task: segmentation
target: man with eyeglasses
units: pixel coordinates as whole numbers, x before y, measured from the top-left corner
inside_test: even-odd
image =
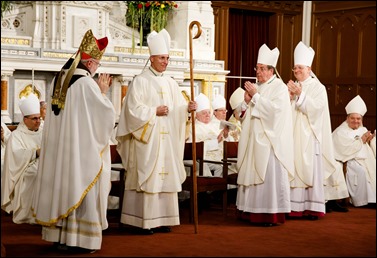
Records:
[[[292,112],[291,114],[289,93],[283,81],[276,76],[276,66],[280,52],[277,48],[270,50],[265,43],[259,48],[256,70],[257,83],[245,82],[245,90],[249,96],[243,98],[248,106],[243,117],[242,129],[239,141],[237,162],[238,172],[237,213],[238,217],[258,225],[271,226],[284,223],[286,214],[291,211],[289,186],[289,182],[293,179],[294,172],[293,153]]]
[[[41,157],[36,185],[33,207],[37,223],[42,225],[42,239],[52,243],[59,251],[87,252],[91,253],[101,249],[102,239],[102,231],[108,228],[107,213],[107,205],[111,184],[111,161],[109,141],[115,124],[115,111],[112,103],[106,95],[112,82],[109,74],[103,73],[99,75],[97,80],[93,79],[108,44],[108,38],[95,39],[92,30],[88,30],[83,37],[79,49],[71,59],[65,64],[60,72],[55,78],[52,85],[52,98],[48,99],[48,104],[43,136]]]
[[[291,204],[292,212],[288,215],[291,217],[302,217],[313,220],[323,217],[326,212],[326,207],[325,202],[328,201],[328,205],[327,213],[331,210],[345,212],[348,210],[340,206],[335,200],[348,197],[347,189],[342,170],[335,161],[333,143],[331,135],[331,124],[327,93],[325,86],[321,83],[311,70],[311,66],[315,53],[311,47],[306,46],[303,42],[299,42],[296,47],[294,53],[294,66],[293,71],[296,81],[290,80],[287,84],[291,99],[294,128],[293,127],[294,141],[295,178],[291,183]]]
[[[2,198],[1,205],[2,209],[8,213],[12,213],[13,222],[17,224],[26,223],[34,224],[35,222],[31,209],[35,183],[39,161],[40,149],[42,138],[42,129],[40,129],[40,109],[39,100],[35,94],[31,93],[26,98],[19,100],[19,107],[23,116],[23,119],[11,134],[8,140],[4,160],[4,177],[1,181],[1,193]]]

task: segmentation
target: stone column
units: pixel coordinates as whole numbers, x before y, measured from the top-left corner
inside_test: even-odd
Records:
[[[8,102],[9,96],[8,92],[9,86],[9,77],[13,75],[13,71],[2,71],[1,74],[1,120],[5,123],[10,124],[8,123],[12,123],[12,118],[11,120],[10,115],[8,109]]]
[[[121,85],[121,102],[123,105],[123,101],[127,93],[128,87],[128,85]]]
[[[3,80],[4,77],[2,77],[1,84],[1,110],[7,110],[8,108],[8,103],[7,99],[8,95],[8,81],[5,79]]]
[[[112,102],[114,106],[118,119],[119,117],[124,97],[125,97],[127,92],[128,86],[131,81],[134,77],[128,76],[118,75],[120,76],[116,76],[113,80],[112,86]]]
[[[128,87],[131,82],[133,78],[134,77],[126,76],[120,76],[119,78],[120,86],[121,90],[120,91],[121,95],[120,96],[121,105],[122,105],[125,97],[127,93]]]
[[[202,85],[202,93],[206,95],[210,101],[211,104],[212,102],[212,85],[211,81],[207,80],[202,80],[201,87]]]

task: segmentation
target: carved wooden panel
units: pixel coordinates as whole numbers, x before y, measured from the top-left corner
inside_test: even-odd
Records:
[[[345,120],[346,114],[345,107],[356,95],[360,95],[366,104],[367,108],[367,112],[364,117],[364,121],[363,122],[366,127],[374,130],[376,124],[375,120],[376,114],[376,91],[375,84],[340,84],[336,85],[328,85],[326,86],[328,94],[330,112],[331,114],[331,118],[332,128],[335,129],[339,124]]]
[[[358,51],[359,47],[358,43],[359,39],[359,32],[357,26],[357,21],[355,20],[353,15],[351,15],[339,20],[337,31],[335,31],[338,39],[338,44],[339,54],[337,57],[337,67],[338,71],[337,77],[348,78],[353,78],[357,77],[358,57]]]
[[[336,93],[335,91],[336,96],[335,109],[331,111],[335,114],[346,114],[345,109],[345,107],[351,99],[352,100],[357,94],[357,86],[352,84],[340,84],[336,85]]]
[[[340,124],[342,124],[346,119],[346,115],[344,114],[332,114],[331,117],[331,128],[333,132]]]
[[[360,95],[364,100],[368,109],[363,122],[369,129],[374,130],[376,117],[376,92],[375,94],[376,80],[376,2],[360,1],[313,1],[313,9],[312,30],[311,39],[313,48],[316,52],[313,64],[313,70],[324,85],[326,85],[329,98],[329,103],[331,119],[333,129],[345,120],[346,115],[345,108],[349,101],[357,95]]]
[[[336,98],[335,90],[336,92],[335,85],[334,85],[330,83],[326,83],[322,82],[326,88],[328,99],[329,108],[330,112],[335,109],[336,102]]]
[[[361,39],[360,37],[361,44],[360,51],[359,55],[362,62],[360,62],[360,76],[366,78],[373,78],[375,81],[376,75],[376,24],[375,9],[374,12],[374,17],[370,13],[366,13],[362,18],[360,23],[360,27]]]
[[[228,69],[228,47],[227,40],[229,33],[229,9],[236,9],[256,11],[261,13],[262,16],[270,12],[270,35],[270,42],[266,42],[270,45],[278,47],[280,51],[285,57],[279,57],[278,70],[282,71],[288,67],[289,71],[293,62],[288,60],[293,59],[292,52],[290,49],[296,45],[301,38],[302,15],[303,1],[211,1],[211,5],[214,11],[215,27],[215,58],[218,60],[224,60],[225,65],[225,69]],[[289,77],[289,72],[284,72],[284,78]]]
[[[280,54],[278,63],[281,64],[278,68],[278,70],[284,82],[288,82],[290,79],[294,79],[293,73],[291,69],[294,65],[294,50],[296,46],[301,39],[301,35],[302,34],[298,35],[299,30],[301,33],[301,22],[302,18],[301,15],[294,15],[285,14],[282,16],[281,33],[279,39],[284,35],[284,40],[280,44],[279,49],[283,49],[285,51],[280,51]]]
[[[358,87],[358,93],[364,101],[366,103],[367,109],[367,113],[365,114],[372,116],[376,116],[376,85],[374,84],[360,84]]]
[[[335,20],[331,17],[321,17],[314,20],[315,25],[314,28],[316,35],[313,40],[312,48],[316,51],[312,66],[313,71],[323,83],[328,79],[332,78],[336,73],[336,57],[337,39],[336,34],[333,32],[336,31],[335,26]],[[328,58],[332,56],[334,58]]]
[[[368,107],[368,111],[364,119],[364,124],[369,128],[375,128],[376,110],[375,100],[376,71],[376,1],[312,1],[312,12],[311,39],[310,45],[316,52],[312,67],[313,71],[325,86],[328,93],[330,112],[333,128],[345,120],[345,107],[352,98],[358,94],[362,96]],[[293,51],[295,46],[301,38],[303,7],[303,1],[212,1],[215,17],[216,41],[215,46],[216,58],[228,62],[228,47],[225,43],[228,34],[229,8],[242,9],[273,13],[270,17],[270,44],[278,47],[280,51],[278,70],[285,82],[294,75],[290,72],[293,62]]]
[[[283,12],[287,13],[300,12],[302,11],[303,1],[211,1],[212,7],[219,7],[219,6],[231,8],[250,10],[269,12]]]
[[[363,119],[363,125],[367,127],[368,129],[372,131],[376,129],[376,88],[375,84],[360,84],[358,88],[358,93],[362,98],[366,104],[367,108],[367,111]]]

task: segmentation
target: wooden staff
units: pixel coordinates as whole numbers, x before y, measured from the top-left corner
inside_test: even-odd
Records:
[[[192,181],[193,200],[194,216],[194,221],[195,233],[199,232],[198,231],[198,216],[197,193],[197,186],[196,163],[196,150],[195,127],[195,111],[191,111],[192,129],[192,156],[193,160]],[[189,26],[189,37],[190,59],[190,80],[191,96],[191,100],[194,101],[194,86],[193,65],[193,58],[192,43],[192,39],[196,39],[200,37],[202,32],[201,25],[198,21],[192,21]],[[198,30],[194,38],[192,36],[192,30],[194,25],[196,25]]]

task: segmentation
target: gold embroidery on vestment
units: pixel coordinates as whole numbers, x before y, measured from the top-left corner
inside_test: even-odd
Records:
[[[161,175],[161,179],[164,180],[165,179],[165,175],[168,175],[169,173],[165,171],[165,167],[162,167],[162,169],[160,173],[159,174]]]
[[[163,129],[160,133],[162,135],[162,139],[166,139],[164,137],[165,133],[166,135],[170,133],[168,131],[164,131],[164,126]]]

